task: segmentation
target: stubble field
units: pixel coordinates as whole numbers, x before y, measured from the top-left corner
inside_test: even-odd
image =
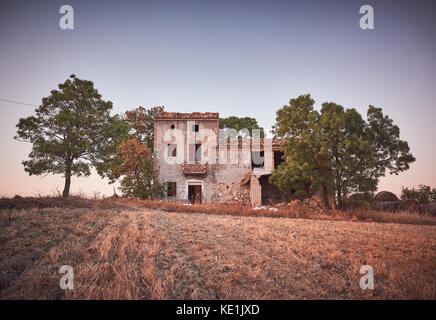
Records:
[[[436,226],[384,223],[222,215],[172,212],[155,209],[116,207],[108,208],[39,208],[18,210],[14,212],[2,211],[0,223],[0,299],[436,299]],[[74,268],[74,290],[62,290],[58,284],[62,276],[58,270],[64,264]],[[361,265],[373,266],[374,272],[374,290],[362,290],[359,285]]]

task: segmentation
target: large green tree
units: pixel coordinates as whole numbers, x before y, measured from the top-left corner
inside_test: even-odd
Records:
[[[249,137],[253,137],[253,129],[258,129],[260,132],[260,137],[264,137],[264,132],[263,128],[259,126],[256,119],[255,118],[245,117],[241,117],[229,116],[231,117],[224,118],[220,118],[219,121],[219,128],[222,129],[235,129],[238,133],[242,135],[242,134],[241,130],[245,129],[249,130],[245,133]]]
[[[116,116],[111,116],[112,105],[111,101],[104,101],[91,81],[79,79],[74,74],[63,83],[58,85],[59,90],[52,90],[50,95],[42,99],[42,104],[35,110],[35,114],[29,117],[20,119],[17,125],[17,134],[14,138],[18,140],[32,143],[32,149],[29,155],[30,159],[22,162],[26,171],[31,175],[38,175],[50,173],[55,174],[63,174],[65,178],[65,183],[62,195],[66,197],[70,194],[71,176],[89,176],[92,167],[96,168],[99,174],[104,175],[104,169],[108,158],[116,149],[119,143],[127,137],[129,126]]]
[[[347,196],[356,192],[372,193],[377,189],[378,179],[386,174],[387,169],[392,174],[396,174],[409,168],[409,164],[416,159],[410,154],[408,143],[399,139],[399,129],[388,116],[383,115],[381,109],[370,106],[368,110],[366,122],[355,109],[345,109],[341,106],[333,102],[323,103],[320,112],[314,109],[314,101],[310,95],[302,95],[295,99],[290,99],[290,103],[277,111],[276,125],[272,129],[276,137],[285,138],[284,151],[284,157],[288,160],[279,165],[270,178],[270,182],[278,186],[284,192],[295,191],[297,196],[305,197],[312,196],[321,188],[324,193],[334,194],[338,206],[342,207]]]

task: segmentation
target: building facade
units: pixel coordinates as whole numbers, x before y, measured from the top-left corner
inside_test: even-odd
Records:
[[[219,113],[180,113],[162,112],[154,120],[154,155],[160,170],[160,180],[167,185],[166,200],[195,203],[212,203],[216,202],[233,203],[256,206],[275,203],[289,200],[289,196],[283,194],[274,186],[268,183],[268,179],[273,169],[282,161],[281,141],[257,138],[242,138],[235,136],[229,136],[219,129]]]

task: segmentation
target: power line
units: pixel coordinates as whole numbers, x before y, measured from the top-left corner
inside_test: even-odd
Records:
[[[15,101],[6,99],[0,98],[0,102],[1,101],[12,103],[24,105],[35,107],[38,107],[38,105],[31,104],[22,102]]]

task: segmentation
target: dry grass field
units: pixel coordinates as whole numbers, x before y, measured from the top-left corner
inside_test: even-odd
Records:
[[[436,299],[436,226],[432,217],[415,218],[415,224],[408,224],[405,215],[396,223],[370,222],[362,222],[352,214],[350,219],[307,219],[244,214],[238,215],[188,212],[196,208],[185,206],[187,212],[170,212],[166,210],[149,208],[152,204],[120,199],[111,203],[83,201],[71,206],[12,209],[2,209],[0,219],[0,299]],[[374,290],[363,290],[359,288],[360,267],[364,264],[374,267]],[[68,264],[74,268],[74,290],[61,290],[59,267]]]

